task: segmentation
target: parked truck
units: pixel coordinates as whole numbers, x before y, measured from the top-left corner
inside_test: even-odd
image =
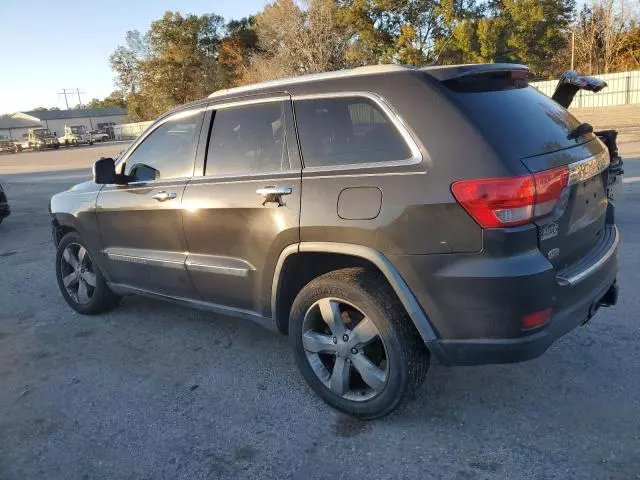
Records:
[[[23,135],[23,142],[18,144],[22,150],[29,149],[36,150],[49,149],[51,148],[58,149],[60,145],[56,135],[46,128],[33,128],[29,129],[28,133]]]
[[[81,144],[85,144],[92,145],[94,141],[86,126],[82,125],[73,125],[71,126],[65,125],[64,130],[64,135],[58,139],[59,143],[66,146],[76,146]]]
[[[22,150],[22,146],[11,139],[5,136],[0,136],[0,153],[18,153]]]

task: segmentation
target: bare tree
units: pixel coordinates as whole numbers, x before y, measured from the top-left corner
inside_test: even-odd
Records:
[[[258,81],[337,69],[345,66],[344,53],[348,35],[339,24],[336,17],[337,10],[333,0],[306,0],[300,8],[293,0],[276,0],[256,16],[255,28],[258,39],[259,53],[254,56],[249,69],[243,81]]]

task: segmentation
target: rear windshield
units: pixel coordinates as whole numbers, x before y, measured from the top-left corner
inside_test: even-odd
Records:
[[[574,146],[591,140],[594,136],[588,135],[574,139],[569,135],[580,123],[572,114],[555,102],[531,86],[492,90],[479,88],[457,88],[451,85],[449,90],[461,110],[467,115],[493,147],[504,158],[513,158],[517,159],[547,153]]]

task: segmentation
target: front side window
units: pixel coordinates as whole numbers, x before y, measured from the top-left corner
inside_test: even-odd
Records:
[[[285,145],[285,123],[284,110],[285,104],[281,102],[268,102],[264,103],[221,109],[215,112],[209,143],[205,174],[209,176],[277,172],[291,169]]]
[[[196,150],[204,112],[197,110],[186,112],[180,112],[171,117],[154,130],[141,143],[126,160],[125,174],[133,176],[135,180],[149,180],[149,167],[155,171],[155,179],[169,179],[191,177],[193,174]],[[144,172],[144,178],[137,178],[138,172]]]
[[[296,118],[305,167],[327,166],[405,160],[411,157],[411,153],[403,138],[390,120],[375,102],[365,97],[342,97],[298,100],[294,103]]]

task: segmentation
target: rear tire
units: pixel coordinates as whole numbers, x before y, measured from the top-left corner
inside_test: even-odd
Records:
[[[63,237],[58,245],[56,256],[56,277],[61,292],[66,302],[76,311],[85,315],[93,315],[108,311],[114,308],[119,304],[121,297],[114,293],[107,284],[98,266],[92,259],[81,236],[76,232],[70,232]]]
[[[293,304],[290,317],[289,336],[297,365],[305,380],[318,396],[331,406],[347,414],[364,419],[372,419],[388,414],[411,397],[423,382],[429,366],[429,353],[406,312],[385,279],[380,273],[362,268],[349,268],[328,273],[313,280],[300,291]]]

